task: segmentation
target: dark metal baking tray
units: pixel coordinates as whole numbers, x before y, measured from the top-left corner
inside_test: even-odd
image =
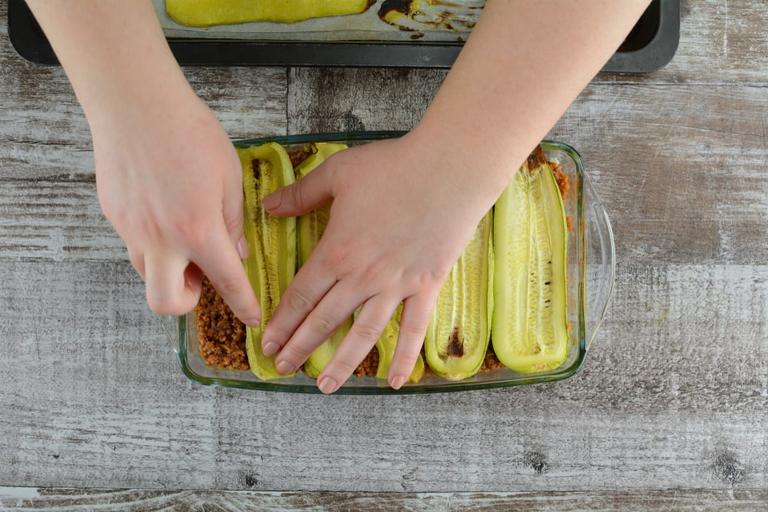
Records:
[[[269,42],[234,40],[188,39],[169,39],[170,47],[181,65],[251,65],[282,66],[399,67],[444,68],[451,66],[463,46],[460,42],[443,43],[421,42],[329,42],[323,43],[293,42]],[[652,71],[663,66],[671,60],[678,46],[680,18],[679,0],[654,0],[625,41],[602,70],[610,72],[640,73]],[[57,60],[42,31],[23,0],[8,0],[8,33],[13,46],[23,58],[41,64],[57,64]]]

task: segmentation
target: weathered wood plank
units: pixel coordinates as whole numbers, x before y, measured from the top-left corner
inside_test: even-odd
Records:
[[[100,215],[95,198],[87,127],[61,70],[30,65],[16,56],[5,38],[5,2],[0,0],[0,211],[0,335],[3,341],[0,375],[0,485],[209,489],[383,491],[539,491],[550,494],[481,495],[477,510],[506,508],[493,500],[514,498],[519,509],[634,510],[753,510],[766,500],[767,484],[768,310],[766,128],[766,41],[761,27],[768,7],[763,1],[685,2],[682,51],[667,69],[647,77],[601,76],[578,100],[552,133],[581,149],[617,227],[620,261],[616,298],[600,338],[581,375],[564,383],[520,389],[446,395],[352,398],[277,395],[198,387],[180,375],[161,328],[144,305],[142,286],[125,259],[119,242]],[[186,69],[193,86],[211,104],[232,136],[337,129],[407,128],[415,124],[445,74],[437,71],[353,70],[207,69]],[[374,509],[465,508],[463,495],[407,495],[393,505],[381,495],[216,494],[145,491],[96,492],[89,503],[77,490],[68,503],[66,496],[28,502],[31,507],[54,509],[83,502],[117,510],[235,508]],[[645,491],[660,488],[708,488],[712,491]]]
[[[768,3],[758,0],[681,0],[681,39],[676,55],[666,67],[650,75],[624,76],[618,80],[689,82],[733,82],[766,83],[768,79],[768,39],[765,35],[764,27],[768,18]]]
[[[764,87],[740,86],[666,86],[649,84],[627,85],[592,84],[580,96],[552,131],[550,137],[567,142],[582,152],[590,175],[614,222],[619,254],[623,261],[649,261],[691,263],[727,263],[746,264],[763,261],[768,249],[768,154],[767,93]],[[408,129],[417,123],[443,76],[435,71],[394,72],[390,71],[293,69],[289,89],[289,131],[293,133],[371,129]]]
[[[563,383],[519,389],[439,395],[391,397],[294,396],[199,387],[188,383],[177,368],[163,334],[143,303],[142,286],[126,262],[32,262],[0,260],[4,285],[0,291],[0,327],[5,344],[0,364],[0,410],[14,412],[0,415],[0,485],[219,488],[264,490],[425,491],[595,490],[657,488],[659,484],[684,488],[763,488],[768,485],[765,401],[768,369],[768,334],[765,321],[768,301],[768,266],[623,265],[619,272],[618,293],[603,335],[580,375]]]
[[[12,48],[6,36],[6,8],[4,0],[0,5],[0,157],[0,258],[123,260],[127,257],[122,243],[101,213],[97,202],[89,131],[81,110],[61,69],[33,65],[21,59]],[[186,72],[192,86],[215,111],[227,132],[237,138],[286,132],[285,103],[287,80],[285,69],[279,68],[189,68]]]
[[[489,512],[514,510],[521,512],[583,512],[744,512],[764,509],[768,503],[768,493],[763,490],[744,491],[672,490],[634,492],[618,491],[595,492],[499,493],[335,493],[328,492],[308,493],[291,493],[219,491],[101,490],[12,488],[0,489],[0,508],[9,512],[34,510],[43,511],[98,509],[105,512],[137,512],[162,511],[189,512],[203,510],[267,510],[272,511],[295,510],[311,512],[334,512],[353,511],[388,512],[392,511]]]
[[[768,96],[763,88],[747,86],[668,86],[642,85],[622,86],[590,85],[551,133],[551,137],[571,143],[582,152],[593,180],[615,223],[619,254],[624,261],[748,264],[761,261],[768,250],[768,171],[768,131],[764,113],[768,108]],[[71,174],[60,162],[71,157],[71,147],[25,144],[8,152],[6,146],[0,146],[0,160],[10,175],[1,177],[0,202],[0,257],[123,259],[122,245],[103,218],[97,205],[89,155],[82,154],[79,165],[83,173]],[[415,123],[431,97],[428,88],[400,103],[395,102],[402,90],[417,88],[419,83],[436,83],[434,72],[393,76],[386,72],[294,70],[292,79],[289,128],[292,133],[358,129],[407,128]],[[58,160],[53,176],[20,178],[16,170],[46,160],[49,153]],[[339,83],[330,98],[328,83]]]

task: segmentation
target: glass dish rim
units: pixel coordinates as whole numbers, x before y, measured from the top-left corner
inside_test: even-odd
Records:
[[[572,377],[581,369],[587,353],[585,305],[585,279],[581,279],[579,287],[578,330],[578,353],[571,365],[552,372],[521,377],[484,381],[444,381],[439,384],[411,385],[395,390],[387,386],[341,387],[333,394],[340,395],[396,395],[437,393],[502,388],[559,381]],[[187,315],[177,316],[177,358],[182,372],[191,380],[204,385],[263,391],[309,394],[322,394],[315,384],[284,384],[280,380],[262,381],[249,381],[200,375],[188,365],[187,342]],[[245,147],[272,142],[289,145],[316,142],[342,142],[346,141],[361,142],[400,137],[408,133],[404,131],[356,131],[269,136],[233,140],[234,147]],[[588,185],[580,153],[567,143],[545,139],[541,143],[544,149],[556,150],[567,154],[573,161],[582,184],[577,193],[577,211],[585,213],[583,207],[584,190]],[[577,233],[579,246],[585,251],[585,222],[580,222],[580,228]],[[586,275],[586,258],[579,258],[579,271],[582,276]]]

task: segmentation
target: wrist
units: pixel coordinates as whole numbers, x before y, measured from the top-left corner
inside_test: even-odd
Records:
[[[134,127],[160,127],[182,116],[197,111],[203,104],[180,73],[180,77],[166,76],[163,81],[151,80],[129,80],[121,81],[119,76],[111,79],[109,84],[102,84],[102,88],[95,94],[78,97],[95,138],[96,133],[122,126]]]
[[[429,118],[425,117],[408,135],[413,145],[430,154],[431,158],[439,162],[438,166],[445,173],[444,178],[453,180],[484,202],[490,207],[506,187],[528,154],[527,150],[517,149],[514,143],[507,142],[511,135],[467,129],[460,122],[452,123],[450,119],[437,116]]]

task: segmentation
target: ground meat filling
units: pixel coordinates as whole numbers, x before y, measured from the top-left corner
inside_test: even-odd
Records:
[[[207,365],[235,370],[249,370],[245,344],[246,333],[244,324],[238,320],[206,277],[203,282],[201,298],[195,309],[197,333],[200,344],[199,353]],[[359,377],[376,376],[379,357],[375,346],[355,371],[354,375]],[[568,177],[556,163],[550,162],[555,177],[564,201],[570,188]],[[494,353],[492,345],[490,343],[480,372],[493,371],[504,367]],[[292,163],[296,165],[308,157],[311,152],[303,148],[290,153]],[[529,159],[529,164],[537,163],[543,159],[543,152],[534,152]],[[572,229],[570,217],[567,217],[568,229]],[[424,373],[429,376],[432,372],[427,366]]]
[[[199,302],[195,309],[197,333],[199,341],[199,354],[207,365],[235,370],[245,370],[249,369],[245,345],[246,330],[244,324],[238,320],[211,284],[206,277],[203,282],[201,297]]]
[[[359,377],[370,376],[375,376],[377,372],[378,365],[379,359],[378,350],[374,347],[355,371],[354,375]]]

